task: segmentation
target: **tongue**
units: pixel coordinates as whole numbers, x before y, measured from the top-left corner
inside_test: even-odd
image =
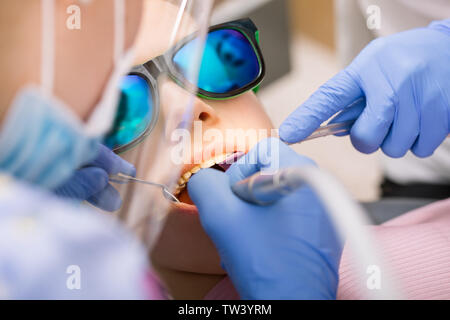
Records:
[[[238,151],[240,152],[236,152],[228,157],[222,162],[217,164],[220,167],[225,171],[228,170],[231,165],[237,161],[243,156],[246,155],[244,154],[246,153]]]
[[[189,196],[187,189],[188,188],[186,188],[182,190],[178,197],[178,198],[180,202],[193,205],[194,204]]]

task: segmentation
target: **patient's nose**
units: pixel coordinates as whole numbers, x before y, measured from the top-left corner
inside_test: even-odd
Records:
[[[206,124],[211,124],[215,123],[218,119],[217,113],[214,108],[213,108],[203,101],[203,100],[196,96],[195,98],[193,110],[193,121],[201,121],[205,123]]]
[[[180,86],[171,81],[165,80],[161,85],[161,102],[163,111],[170,122],[179,122],[177,123],[171,123],[175,128],[183,125],[183,121],[202,121],[204,125],[211,125],[218,121],[217,112],[210,106],[201,99],[196,96],[194,96]],[[187,114],[189,106],[193,109],[191,115]],[[186,116],[190,117],[186,120]]]

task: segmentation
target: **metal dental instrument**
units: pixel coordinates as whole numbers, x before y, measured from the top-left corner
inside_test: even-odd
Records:
[[[288,168],[279,170],[273,174],[263,173],[259,172],[239,182],[232,186],[233,192],[242,199],[248,202],[261,205],[269,205],[279,200],[285,196],[295,191],[305,183],[301,168]],[[353,120],[345,122],[327,125],[319,128],[307,138],[301,141],[304,141],[335,134],[348,132],[355,121]]]
[[[275,174],[271,174],[259,172],[245,179],[240,181],[232,186],[232,191],[240,198],[250,203],[261,205],[269,205],[276,202],[285,196],[295,191],[303,185],[305,184],[305,181],[297,168],[287,168],[278,170]]]
[[[165,198],[172,201],[179,203],[181,202],[169,191],[168,187],[162,184],[152,182],[143,180],[130,176],[128,176],[120,173],[116,175],[112,175],[109,177],[109,181],[121,184],[126,183],[135,182],[144,184],[160,188]]]
[[[304,141],[312,140],[317,138],[344,133],[348,134],[356,120],[356,119],[352,120],[351,120],[338,123],[334,123],[322,126],[315,130],[311,135],[304,139],[298,142],[291,143],[290,145],[292,144],[296,144],[300,143]],[[449,138],[450,134],[446,137]]]
[[[304,141],[312,140],[317,138],[343,133],[349,133],[352,127],[356,120],[355,118],[354,120],[344,121],[344,122],[328,124],[329,125],[322,126],[317,129],[309,136],[301,141],[293,143],[291,144],[296,144],[300,143]]]

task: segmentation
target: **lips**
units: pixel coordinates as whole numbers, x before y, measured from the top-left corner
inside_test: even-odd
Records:
[[[228,170],[230,166],[243,156],[246,153],[239,151],[231,153],[222,154],[208,160],[185,171],[181,176],[175,188],[174,194],[182,203],[187,204],[193,204],[186,190],[186,186],[191,177],[202,169],[207,168],[213,168],[224,172]]]

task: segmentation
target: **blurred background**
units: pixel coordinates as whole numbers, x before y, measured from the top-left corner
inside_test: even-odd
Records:
[[[247,16],[252,18],[260,30],[261,44],[267,66],[267,76],[259,95],[276,128],[299,105],[322,84],[344,67],[374,38],[429,24],[433,19],[450,17],[449,0],[434,0],[430,2],[419,0],[246,0],[218,0],[213,17],[213,23],[219,23],[229,20]],[[315,160],[320,166],[335,175],[359,201],[376,201],[380,194],[380,186],[383,176],[383,156],[380,152],[370,155],[361,154],[352,147],[349,138],[326,137],[315,141],[310,141],[294,147],[298,152]]]

